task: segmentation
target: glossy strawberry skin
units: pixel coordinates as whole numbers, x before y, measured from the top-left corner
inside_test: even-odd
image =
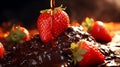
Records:
[[[50,12],[45,12],[39,15],[41,16],[38,17],[37,24],[38,29],[40,36],[41,40],[44,42],[48,42],[52,40],[54,38],[55,39],[56,38],[64,32],[68,27],[69,22],[69,18],[66,12],[65,12],[61,9],[56,9],[55,8],[54,13],[52,16]]]
[[[5,53],[5,50],[2,43],[0,41],[0,58],[3,58]]]
[[[53,24],[52,28],[53,36],[56,37],[57,37],[61,34],[68,28],[69,20],[69,15],[68,17],[67,13],[60,9],[56,9],[56,12],[53,16],[53,22],[52,26]]]
[[[81,41],[81,48],[87,51],[83,56],[82,54],[83,58],[80,62],[77,62],[78,66],[83,67],[91,67],[93,65],[97,65],[103,63],[105,59],[104,55],[98,50],[96,46],[95,46],[91,43],[87,41]]]
[[[43,42],[46,42],[51,41],[52,37],[52,30],[51,32],[52,26],[52,17],[50,13],[45,12],[45,13],[40,14],[39,18],[38,16],[37,25],[40,37]]]
[[[30,40],[30,35],[27,29],[23,27],[21,27],[21,32],[24,32],[26,35],[26,37],[22,38],[23,41],[27,41]]]
[[[109,31],[108,31],[106,27],[105,29],[104,23],[100,21],[96,21],[96,23],[95,21],[92,27],[92,29],[89,33],[98,41],[110,42],[112,40],[112,36],[111,36]]]

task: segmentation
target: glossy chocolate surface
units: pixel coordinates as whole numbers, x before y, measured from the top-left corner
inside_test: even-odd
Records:
[[[71,53],[70,49],[68,48],[70,48],[70,44],[73,42],[78,42],[78,41],[83,39],[91,42],[95,45],[97,45],[99,50],[103,53],[106,57],[105,63],[95,66],[96,67],[107,67],[108,61],[116,59],[120,60],[120,58],[115,55],[113,51],[110,50],[107,46],[103,47],[98,44],[94,41],[94,38],[90,36],[91,35],[85,32],[83,32],[81,27],[69,27],[64,33],[57,38],[56,37],[55,42],[56,46],[54,47],[53,48],[52,42],[44,43],[40,40],[39,35],[37,34],[33,37],[32,37],[30,41],[24,42],[23,44],[13,43],[9,41],[2,41],[3,44],[5,48],[6,52],[6,53],[3,59],[0,59],[0,67],[76,67],[76,65],[74,65],[71,63],[71,59],[68,55],[72,54]]]

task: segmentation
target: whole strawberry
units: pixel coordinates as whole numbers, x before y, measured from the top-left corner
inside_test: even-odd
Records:
[[[41,40],[44,42],[48,42],[52,40],[52,39],[57,37],[63,33],[68,27],[69,22],[69,18],[66,12],[63,11],[62,8],[59,7],[54,9],[54,13],[51,15],[52,10],[51,9],[45,10],[43,10],[39,16],[37,21],[37,25]]]
[[[97,41],[104,42],[110,42],[112,39],[112,35],[111,37],[110,33],[107,28],[106,28],[104,23],[100,21],[94,21],[93,19],[87,18],[86,18],[85,22],[82,23],[83,26],[87,28],[87,32],[89,32]]]
[[[73,43],[71,45],[71,49],[73,54],[72,55],[72,56],[74,63],[80,67],[92,67],[92,66],[100,64],[104,62],[105,58],[103,54],[98,50],[96,46],[91,43],[87,41],[81,40],[83,41],[79,41],[77,44]]]
[[[15,42],[22,43],[26,41],[30,40],[30,35],[27,29],[23,27],[19,26],[16,26],[14,24],[10,32],[10,33],[7,37],[6,39],[9,41],[11,41]]]

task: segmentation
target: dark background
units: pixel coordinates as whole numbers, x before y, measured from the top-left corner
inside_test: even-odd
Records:
[[[40,10],[47,8],[49,8],[49,0],[2,0],[0,3],[0,23],[4,22],[8,22],[11,21],[13,23],[20,22],[18,21],[24,22],[22,23],[28,26],[31,24],[36,23],[37,17],[39,16],[40,12]]]
[[[106,21],[110,22],[108,21],[120,22],[120,13],[119,6],[116,6],[116,2],[112,2],[116,0],[113,0],[109,2],[107,1],[109,0],[56,0],[56,6],[60,6],[62,3],[64,7],[67,7],[66,12],[69,14],[70,18],[71,21],[75,20],[79,20],[77,21],[82,22],[85,18],[86,17],[91,17],[97,20]],[[51,8],[50,7],[49,1],[51,0],[1,0],[0,3],[0,25],[2,22],[6,22],[11,21],[13,23],[19,22],[17,21],[24,22],[22,23],[26,26],[30,26],[32,24],[36,23],[37,18],[39,15],[40,14],[40,10]]]

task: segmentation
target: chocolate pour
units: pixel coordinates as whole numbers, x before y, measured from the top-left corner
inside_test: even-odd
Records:
[[[54,18],[53,16],[54,14],[55,2],[55,0],[51,0],[50,5],[52,10],[51,11],[52,18],[51,25],[51,32],[52,30],[52,26],[54,25],[52,25]],[[55,40],[55,38],[52,32],[52,46],[55,47],[56,47]]]
[[[54,14],[55,2],[55,0],[51,0],[50,4],[52,11],[52,16]]]

